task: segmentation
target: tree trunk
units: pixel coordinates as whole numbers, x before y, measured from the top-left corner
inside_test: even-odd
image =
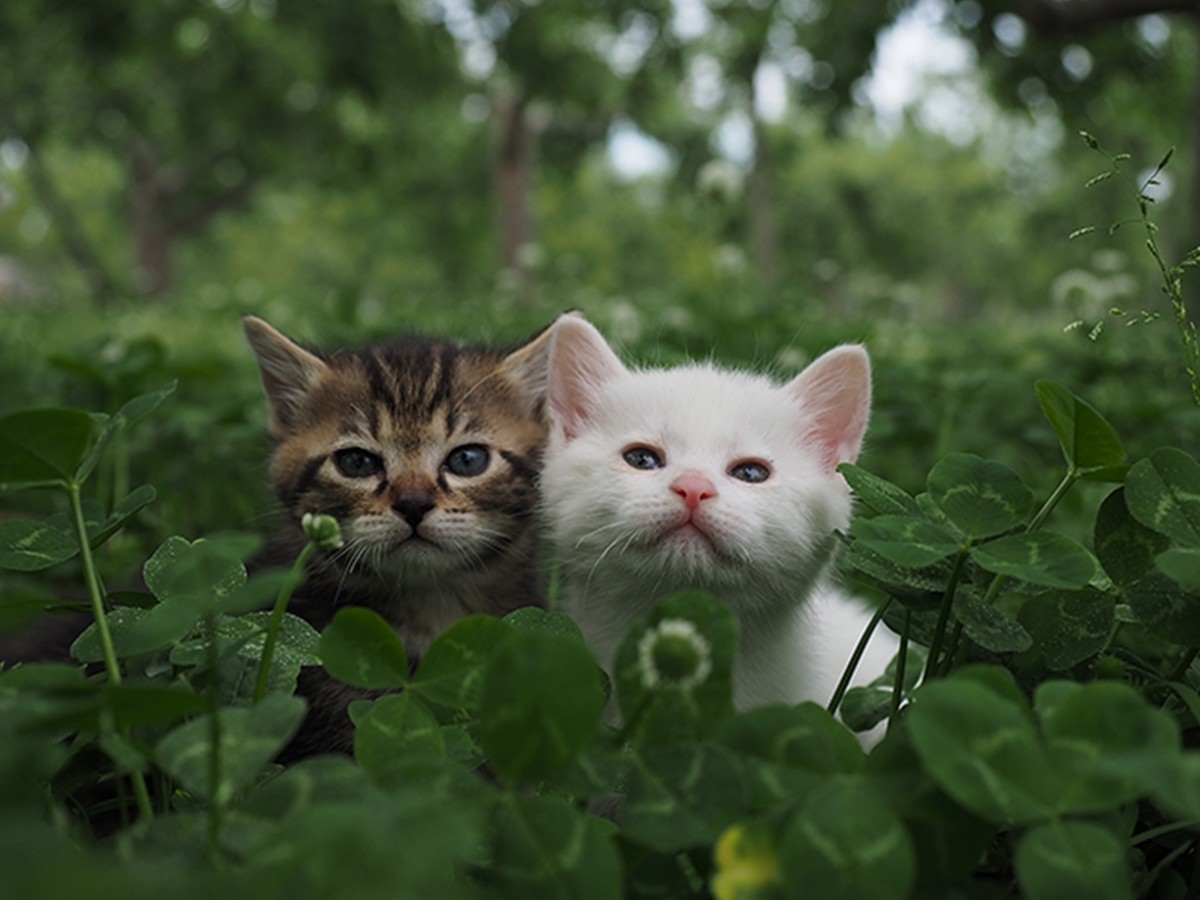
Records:
[[[141,291],[152,296],[159,296],[167,292],[172,284],[172,248],[173,238],[165,211],[165,205],[172,192],[168,179],[158,163],[153,151],[144,145],[134,148],[131,161],[132,180],[131,187],[131,222],[134,247],[134,275]]]
[[[529,275],[524,249],[532,240],[533,232],[530,195],[531,191],[534,149],[534,141],[528,114],[528,98],[522,91],[502,92],[495,101],[498,145],[495,174],[498,196],[498,218],[502,268],[515,278],[519,288],[525,288]]]

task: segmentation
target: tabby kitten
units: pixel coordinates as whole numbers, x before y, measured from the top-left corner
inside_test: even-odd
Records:
[[[667,595],[690,588],[705,590],[733,609],[740,627],[740,644],[733,674],[734,704],[740,710],[768,703],[826,702],[869,617],[864,610],[834,587],[831,576],[837,545],[835,530],[847,530],[852,510],[849,489],[835,467],[856,458],[867,426],[871,392],[869,359],[860,346],[831,349],[786,385],[752,374],[699,363],[671,369],[626,369],[596,329],[581,319],[563,320],[551,349],[548,400],[552,428],[541,485],[547,522],[562,562],[569,607],[604,668],[609,671],[619,642],[636,619]],[[859,670],[858,683],[880,674],[896,648],[894,634],[877,633]]]
[[[344,547],[315,557],[290,609],[321,629],[341,606],[354,605],[373,608],[395,628],[414,665],[437,634],[462,617],[477,613],[501,615],[521,606],[541,604],[537,571],[536,480],[546,435],[543,402],[551,326],[509,353],[416,335],[333,354],[302,348],[259,318],[244,318],[245,333],[258,362],[268,405],[272,484],[288,521],[257,564],[287,564],[305,543],[300,523],[306,512],[333,515],[341,525]],[[368,695],[336,683],[316,668],[304,670],[300,690],[310,701],[309,716],[288,757],[329,750],[350,750],[353,732],[344,710],[353,698]]]

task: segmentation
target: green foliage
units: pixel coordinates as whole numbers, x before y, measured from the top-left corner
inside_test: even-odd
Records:
[[[974,454],[952,453],[933,466],[919,497],[857,465],[842,470],[862,504],[847,560],[892,599],[885,616],[915,645],[872,685],[846,693],[839,708],[846,723],[865,730],[886,718],[888,734],[866,754],[848,727],[812,703],[733,712],[729,694],[737,631],[730,611],[700,593],[669,597],[633,626],[619,649],[612,697],[576,626],[563,614],[527,608],[502,619],[469,616],[438,635],[415,669],[387,623],[365,609],[342,609],[321,636],[284,610],[299,569],[247,576],[243,561],[258,542],[237,534],[163,540],[143,564],[148,594],[108,592],[100,578],[87,578],[94,622],[71,649],[78,662],[103,662],[102,676],[73,665],[27,665],[0,672],[0,857],[13,884],[63,887],[85,877],[93,895],[152,896],[170,878],[192,890],[274,895],[299,879],[317,889],[373,896],[630,896],[653,889],[731,897],[802,896],[816,883],[829,898],[975,895],[989,883],[1031,897],[1134,897],[1188,877],[1196,850],[1200,763],[1190,746],[1200,711],[1200,624],[1194,569],[1200,465],[1182,450],[1160,449],[1126,468],[1124,447],[1104,415],[1059,384],[1041,383],[1036,395],[1062,451],[1064,475],[1041,506],[1013,468]],[[11,570],[67,565],[115,540],[152,498],[146,491],[107,510],[71,500],[98,465],[90,454],[108,419],[70,409],[4,418],[6,487],[55,489],[80,514],[20,533],[0,561]],[[379,695],[354,706],[354,760],[317,757],[285,769],[272,762],[304,715],[295,676],[307,664]],[[1118,481],[1094,512],[1094,554],[1049,526],[1060,501],[1098,475]],[[118,854],[88,837],[64,866],[63,839],[88,828],[117,831]],[[616,730],[602,722],[606,702],[624,721]],[[311,541],[337,538],[314,526]],[[161,395],[131,405],[149,411]]]

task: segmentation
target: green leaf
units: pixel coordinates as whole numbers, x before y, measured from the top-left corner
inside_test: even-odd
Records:
[[[884,515],[869,519],[859,519],[853,523],[852,534],[868,548],[892,563],[914,569],[928,566],[957,552],[963,544],[960,540],[940,526],[926,519],[913,516]]]
[[[848,728],[859,733],[869,730],[889,716],[891,711],[899,654],[895,655],[887,666],[884,672],[868,684],[848,690],[839,709],[839,715]],[[904,682],[901,695],[907,697],[915,687],[923,669],[926,657],[920,649],[910,646],[907,652]]]
[[[101,700],[105,708],[112,716],[112,725],[119,729],[149,725],[158,725],[201,713],[208,707],[208,699],[194,691],[174,686],[152,684],[124,683],[120,685],[105,684],[101,692]]]
[[[1129,586],[1124,594],[1127,604],[1139,623],[1143,624],[1157,636],[1172,643],[1187,646],[1200,646],[1200,593],[1182,591],[1178,583],[1161,574],[1154,573]]]
[[[953,524],[972,540],[985,538],[1010,530],[1026,521],[1032,511],[1033,495],[1014,471],[1001,463],[983,459],[973,454],[953,453],[941,460],[929,473],[927,485],[931,499]]]
[[[214,785],[210,778],[212,714],[198,718],[173,730],[156,744],[156,758],[169,775],[191,792],[219,806],[225,806],[243,787],[247,785],[291,738],[304,714],[305,704],[302,698],[273,693],[252,708],[226,708],[219,711],[218,774]]]
[[[868,507],[877,515],[919,516],[920,511],[916,501],[903,489],[877,475],[850,463],[842,463],[837,470],[843,477],[854,493],[855,497]]]
[[[477,709],[481,700],[484,665],[494,651],[512,631],[509,618],[503,620],[490,616],[470,616],[453,624],[435,639],[423,657],[410,688],[411,692],[430,702],[454,709],[465,710]]]
[[[1071,813],[1097,813],[1112,809],[1150,793],[1157,781],[1155,773],[1171,765],[1181,752],[1178,728],[1169,714],[1149,706],[1143,697],[1130,686],[1114,681],[1098,681],[1083,685],[1073,682],[1044,682],[1035,692],[1035,711],[1040,719],[1054,768],[1060,773],[1058,809]]]
[[[1099,591],[1089,588],[1082,591],[1052,591],[1032,597],[1020,609],[1018,617],[1033,639],[1033,649],[1049,669],[1056,670],[1067,669],[1097,654],[1105,647],[1114,626],[1114,598]]]
[[[172,649],[169,658],[173,665],[193,668],[192,677],[199,673],[209,673],[209,677],[219,678],[222,701],[229,703],[245,703],[253,697],[255,680],[265,641],[265,634],[271,614],[268,610],[218,620],[215,636],[217,644],[217,672],[209,672],[210,658],[206,635],[179,644]],[[319,648],[320,636],[309,623],[292,614],[285,614],[281,622],[273,655],[268,685],[271,692],[292,693],[302,666],[320,664]]]
[[[79,555],[80,549],[79,541],[72,530],[56,527],[48,522],[19,519],[0,520],[0,568],[18,571],[40,571]]]
[[[107,519],[95,530],[89,529],[90,544],[93,548],[98,546],[119,530],[130,519],[156,499],[157,493],[153,486],[141,485],[116,504]]]
[[[632,758],[628,792],[621,810],[622,836],[662,853],[671,853],[691,847],[711,845],[733,818],[747,811],[752,793],[746,768],[731,752],[720,746],[705,741],[655,747]]]
[[[163,542],[143,567],[143,576],[147,586],[162,603],[180,604],[194,608],[198,615],[213,610],[222,598],[242,588],[248,579],[242,561],[257,545],[258,537],[239,535],[200,538],[192,543],[180,536],[172,536]]]
[[[1167,550],[1156,557],[1155,562],[1159,570],[1181,586],[1191,591],[1200,590],[1200,548],[1189,547],[1185,548],[1176,547]]]
[[[822,900],[885,900],[908,896],[915,877],[916,861],[912,839],[898,818],[878,796],[861,782],[831,781],[817,790],[791,819],[784,832],[779,849],[786,895],[797,897],[809,896],[813,886],[819,885]]]
[[[1089,900],[1131,900],[1133,895],[1126,857],[1128,848],[1105,829],[1089,822],[1051,822],[1037,826],[1021,837],[1016,848],[1014,866],[1023,896],[1033,900],[1060,900],[1067,897],[1085,897]]]
[[[0,419],[0,486],[62,484],[68,482],[93,441],[97,422],[92,415],[78,409],[37,409],[11,414]]]
[[[396,781],[397,776],[414,760],[439,760],[445,758],[445,743],[438,723],[422,705],[407,693],[384,696],[372,703],[368,711],[357,723],[354,740],[354,757],[376,782],[387,785]]]
[[[1169,546],[1170,538],[1142,524],[1129,513],[1126,501],[1126,487],[1112,492],[1104,499],[1097,514],[1094,528],[1093,545],[1103,568],[1113,582],[1122,587],[1130,585],[1153,570],[1155,557]]]
[[[944,560],[926,568],[911,568],[900,566],[886,559],[856,539],[850,546],[845,558],[850,566],[884,587],[886,592],[914,611],[938,609],[951,571],[949,564]]]
[[[602,674],[584,645],[574,639],[536,629],[509,633],[485,665],[478,741],[495,769],[511,785],[553,776],[564,771],[594,737],[605,705]]]
[[[975,596],[963,593],[955,599],[952,609],[955,619],[963,625],[964,631],[971,640],[984,649],[997,653],[1020,652],[1030,648],[1033,639],[1022,625],[991,604],[987,604]]]
[[[813,703],[803,703],[796,706],[762,706],[725,720],[714,735],[715,740],[746,760],[745,771],[757,800],[756,807],[769,808],[778,804],[789,805],[832,777],[861,771],[866,759],[857,739],[824,708]]]
[[[155,410],[167,396],[173,392],[176,386],[174,381],[157,390],[140,396],[125,403],[117,413],[107,420],[97,439],[88,452],[80,461],[75,473],[75,480],[82,483],[94,469],[104,450],[115,436],[143,419]]]
[[[166,647],[183,638],[192,630],[199,618],[198,611],[184,604],[158,604],[150,609],[127,607],[118,607],[105,615],[117,658],[124,659],[152,652]],[[103,658],[95,624],[91,623],[75,640],[70,649],[71,655],[82,663],[102,662]]]
[[[533,897],[557,900],[617,900],[622,896],[621,863],[611,837],[611,827],[602,821],[584,814],[556,797],[509,795],[496,807],[491,826],[493,865],[487,876],[488,896],[526,900]]]
[[[326,671],[337,679],[353,686],[375,689],[401,688],[408,683],[410,663],[401,641],[391,626],[375,611],[360,607],[347,607],[339,610],[321,635],[320,654]]]
[[[722,744],[739,753],[763,761],[776,762],[788,767],[808,771],[825,778],[837,774],[847,774],[860,771],[866,758],[857,740],[824,708],[814,703],[807,702],[794,706],[765,706],[752,709],[726,721],[717,732],[716,739]]]
[[[1126,502],[1132,516],[1144,525],[1173,539],[1186,547],[1200,547],[1200,464],[1188,454],[1175,448],[1166,448],[1155,451],[1149,458],[1137,462],[1130,471],[1126,483]]]
[[[1071,470],[1080,474],[1099,473],[1106,469],[1116,469],[1126,460],[1126,454],[1119,437],[1110,424],[1090,405],[1070,392],[1067,388],[1050,381],[1038,381],[1036,391],[1043,412],[1058,437],[1066,460]]]
[[[289,768],[265,785],[256,786],[248,801],[262,823],[257,828],[240,815],[228,817],[232,833],[236,822],[236,849],[245,859],[232,885],[301,885],[292,890],[283,887],[280,895],[368,900],[478,900],[483,893],[474,879],[480,875],[482,851],[491,839],[486,823],[492,805],[479,778],[462,777],[445,765],[384,792],[364,778],[361,768],[333,756],[315,757]],[[257,801],[265,794],[272,803],[264,810]],[[245,890],[233,889],[230,898],[245,896]],[[285,810],[286,815],[275,815],[272,808]]]
[[[1096,564],[1091,554],[1079,544],[1066,536],[1050,532],[1038,531],[1008,536],[974,548],[971,552],[972,559],[983,568],[994,573],[1037,584],[1060,588],[1081,588],[1087,585],[1096,573]]]
[[[975,679],[958,676],[924,685],[913,698],[906,721],[915,748],[929,776],[962,806],[991,822],[1003,825],[1023,824],[1044,819],[1054,814],[1058,790],[1055,773],[1051,770],[1028,711],[1010,696],[996,692]]]
[[[575,620],[565,613],[545,610],[534,606],[525,606],[508,614],[502,619],[506,624],[517,630],[539,630],[580,641],[585,642],[582,632]]]

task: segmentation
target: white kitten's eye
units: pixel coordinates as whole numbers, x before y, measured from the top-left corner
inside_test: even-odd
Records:
[[[765,481],[771,476],[771,469],[767,463],[757,460],[744,460],[734,464],[729,470],[729,475],[734,478],[749,483],[760,483]]]
[[[626,449],[623,453],[623,460],[633,468],[641,470],[652,470],[661,468],[664,464],[661,456],[658,451],[643,445],[635,445]]]

